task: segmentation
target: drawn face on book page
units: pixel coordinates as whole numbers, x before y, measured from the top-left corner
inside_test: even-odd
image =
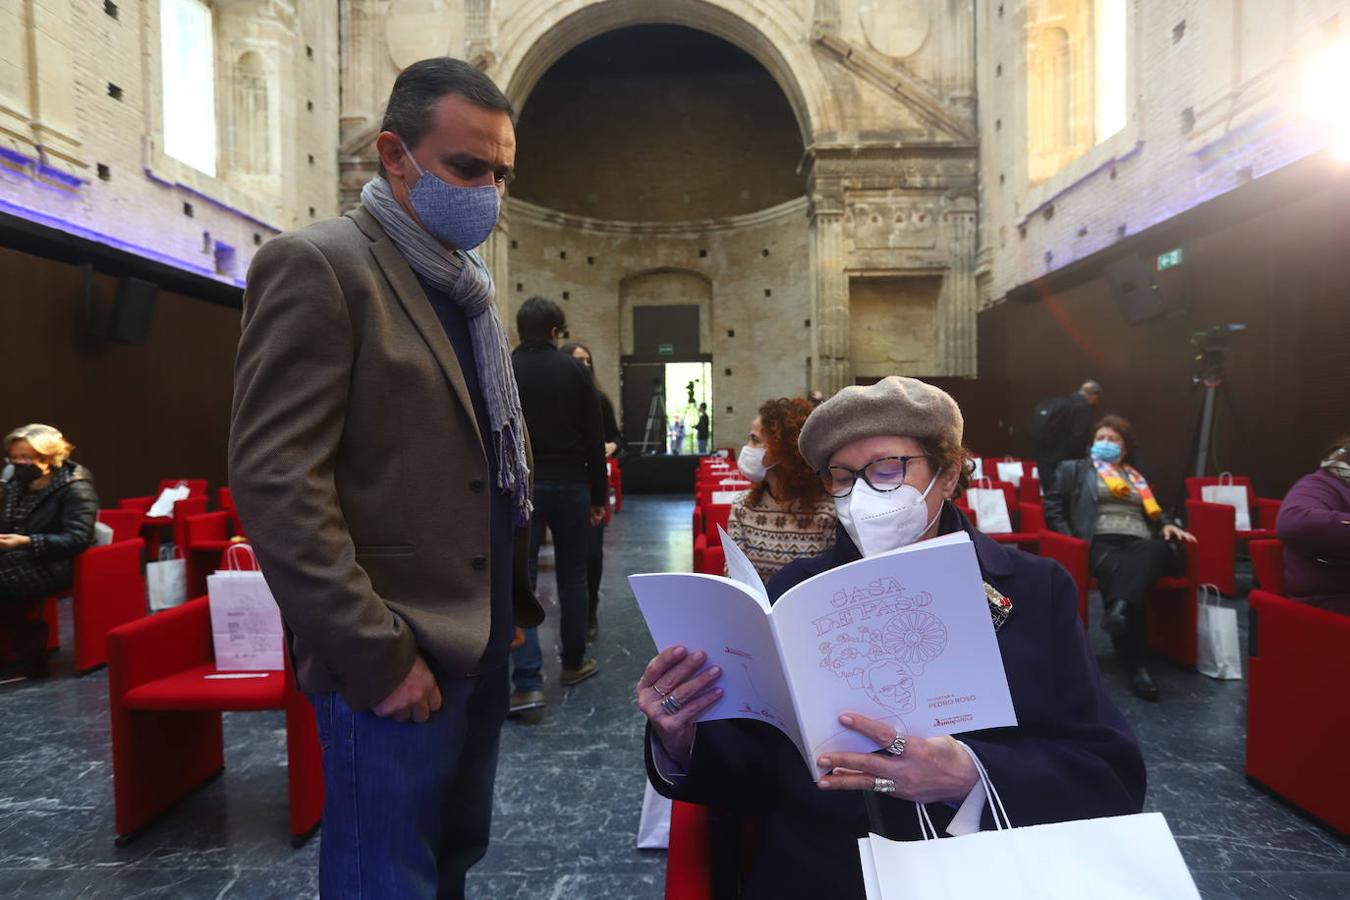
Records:
[[[864,676],[864,689],[870,699],[882,707],[894,713],[901,714],[915,711],[915,685],[912,678],[902,665],[892,660],[886,660],[870,666]]]

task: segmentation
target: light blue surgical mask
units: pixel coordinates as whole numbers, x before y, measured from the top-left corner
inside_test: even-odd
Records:
[[[500,195],[496,184],[468,187],[454,186],[420,167],[405,144],[401,141],[405,155],[419,174],[419,180],[409,189],[409,201],[426,230],[439,240],[454,249],[465,251],[474,249],[484,243],[497,223],[500,210]]]
[[[1115,463],[1120,460],[1122,453],[1121,445],[1111,441],[1100,440],[1093,443],[1090,449],[1090,454],[1093,459],[1107,463]]]

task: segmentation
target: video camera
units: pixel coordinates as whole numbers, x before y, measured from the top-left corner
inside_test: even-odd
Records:
[[[1233,334],[1246,331],[1246,323],[1228,323],[1193,332],[1189,341],[1199,351],[1195,359],[1200,368],[1200,373],[1195,379],[1196,383],[1221,380],[1222,374],[1223,355],[1231,349],[1231,338]]]

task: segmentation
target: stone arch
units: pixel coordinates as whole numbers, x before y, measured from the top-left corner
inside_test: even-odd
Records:
[[[631,355],[634,351],[633,309],[642,306],[693,305],[699,308],[699,338],[700,352],[710,352],[712,343],[713,281],[705,274],[696,270],[675,266],[659,266],[641,269],[628,273],[621,278],[618,287],[620,314],[620,345],[622,355]]]
[[[641,24],[682,25],[712,34],[746,51],[764,67],[783,90],[796,116],[804,145],[809,148],[815,135],[835,131],[835,117],[825,81],[807,47],[783,22],[800,21],[798,11],[780,0],[756,3],[745,0],[607,0],[599,3],[577,0],[528,0],[501,23],[497,44],[500,54],[487,69],[519,109],[548,68],[567,52],[587,40],[614,29]]]
[[[271,99],[271,81],[266,63],[260,53],[255,50],[245,50],[235,61],[231,98],[232,111],[231,160],[233,168],[242,174],[257,175],[271,174],[274,169],[273,146],[273,115]]]

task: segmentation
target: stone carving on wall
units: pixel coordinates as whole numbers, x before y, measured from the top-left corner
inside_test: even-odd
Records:
[[[910,199],[902,199],[893,195],[872,193],[855,193],[849,197],[845,222],[849,226],[854,248],[859,250],[880,249],[909,249],[913,250],[934,249],[937,244],[937,226],[942,213],[939,203],[916,204]]]
[[[860,0],[858,11],[864,33],[870,46],[879,52],[891,58],[898,59],[910,56],[919,51],[929,34],[932,16],[931,11],[932,0]]]
[[[386,21],[386,42],[391,60],[400,70],[417,61],[431,57],[462,54],[465,35],[465,12],[463,0],[396,0],[390,8]]]

